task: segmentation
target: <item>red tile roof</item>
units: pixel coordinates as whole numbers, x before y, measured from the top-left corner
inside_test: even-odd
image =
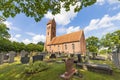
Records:
[[[75,32],[63,35],[62,36],[54,37],[50,43],[47,45],[58,44],[71,42],[80,41],[83,31],[81,30],[76,32]]]

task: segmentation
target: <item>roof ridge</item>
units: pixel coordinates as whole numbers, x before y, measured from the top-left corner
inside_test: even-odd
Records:
[[[72,34],[75,33],[82,31],[84,30],[78,30],[80,31],[76,31],[71,33],[65,34],[58,36],[55,37],[59,37]]]

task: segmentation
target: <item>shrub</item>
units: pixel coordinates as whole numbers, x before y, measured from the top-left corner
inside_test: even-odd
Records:
[[[41,61],[36,61],[35,63],[31,63],[25,67],[25,71],[24,72],[28,74],[31,74],[40,72],[48,69],[49,67],[50,66],[46,63]]]

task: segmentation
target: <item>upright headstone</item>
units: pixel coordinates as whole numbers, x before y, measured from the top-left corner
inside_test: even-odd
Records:
[[[10,63],[14,62],[15,52],[14,51],[10,51],[9,54],[9,61]]]
[[[41,60],[39,61],[43,61],[43,55],[42,54],[40,55],[33,56],[33,62],[37,61]]]
[[[65,80],[70,80],[70,78],[78,71],[73,67],[74,61],[74,59],[72,58],[70,58],[65,61],[66,71],[65,73],[61,75],[61,79],[62,78]]]
[[[70,74],[73,68],[74,62],[75,61],[71,58],[70,58],[65,61],[66,71],[69,75]]]
[[[22,57],[24,57],[28,56],[28,52],[27,52],[24,50],[23,49],[20,53],[21,58]]]
[[[120,68],[120,58],[119,60],[120,56],[120,53],[114,52],[113,52],[112,56],[113,62],[117,68]]]
[[[56,58],[55,52],[54,54],[51,54],[50,58]]]
[[[81,54],[77,54],[78,60],[78,62],[82,62],[82,59]]]
[[[5,54],[4,56],[4,60],[8,60],[9,58],[9,54]]]
[[[22,64],[26,64],[29,63],[30,59],[30,57],[21,57],[21,60],[20,60]]]
[[[0,53],[0,64],[3,64],[4,56],[4,54],[2,53]]]

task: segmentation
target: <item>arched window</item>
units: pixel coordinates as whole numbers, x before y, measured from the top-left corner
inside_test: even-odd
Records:
[[[51,46],[49,47],[50,49],[51,51]]]
[[[74,51],[75,47],[75,46],[76,45],[72,44],[72,48]]]
[[[67,51],[67,44],[65,44],[65,48]]]
[[[48,34],[49,36],[49,31]]]
[[[58,52],[60,49],[59,44],[58,46]]]

